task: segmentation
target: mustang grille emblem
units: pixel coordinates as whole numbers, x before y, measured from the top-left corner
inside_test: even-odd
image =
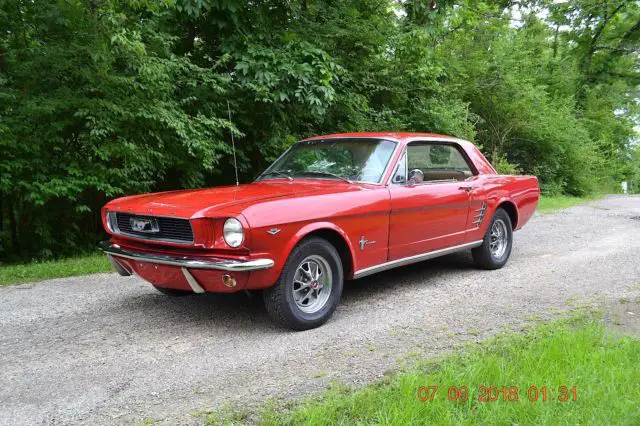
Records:
[[[159,233],[159,228],[156,219],[150,218],[134,218],[136,217],[130,219],[131,230],[135,232],[148,233]]]

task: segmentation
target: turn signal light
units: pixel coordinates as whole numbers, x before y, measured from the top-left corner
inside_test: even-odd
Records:
[[[222,278],[223,284],[228,287],[231,288],[235,287],[236,285],[237,284],[235,279],[229,275],[228,274],[224,274]]]

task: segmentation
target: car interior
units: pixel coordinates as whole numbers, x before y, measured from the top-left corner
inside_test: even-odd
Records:
[[[411,171],[418,170],[422,171],[423,181],[438,181],[455,180],[462,181],[473,175],[473,173],[464,157],[455,146],[446,144],[434,144],[411,144],[407,146],[408,169],[411,176]]]

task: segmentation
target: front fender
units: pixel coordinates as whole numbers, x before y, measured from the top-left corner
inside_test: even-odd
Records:
[[[323,221],[324,222],[319,222],[308,224],[299,229],[291,239],[287,245],[287,258],[295,246],[305,237],[317,231],[326,230],[330,230],[335,232],[340,235],[342,239],[348,248],[352,264],[352,270],[357,270],[357,257],[352,243],[346,232],[339,226],[331,222]],[[349,273],[346,270],[345,273]]]
[[[272,259],[274,260],[274,267],[267,270],[252,272],[250,282],[251,289],[266,288],[275,284],[282,272],[288,258],[296,245],[306,237],[311,234],[318,231],[330,231],[335,233],[341,237],[348,248],[352,264],[352,270],[357,270],[357,259],[355,255],[354,247],[347,234],[342,228],[334,223],[327,221],[322,221],[318,222],[310,223],[297,227],[289,226],[279,232],[285,239],[278,244],[274,244],[269,251]],[[352,277],[346,270],[344,274],[348,274],[347,279]],[[274,241],[278,236],[274,236]]]

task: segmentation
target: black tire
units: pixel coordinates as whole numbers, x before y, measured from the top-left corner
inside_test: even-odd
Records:
[[[276,284],[262,293],[267,311],[275,322],[284,327],[296,330],[305,330],[315,328],[326,322],[332,315],[340,300],[343,287],[344,274],[341,260],[337,251],[333,245],[324,239],[313,237],[302,240],[292,251]],[[304,312],[294,298],[294,289],[296,285],[300,288],[300,284],[294,284],[294,278],[299,269],[311,258],[316,259],[320,262],[324,261],[330,269],[331,277],[330,293],[324,304],[315,312]],[[311,303],[310,299],[299,299],[300,304],[307,300]],[[321,288],[316,294],[320,294],[326,288]],[[319,280],[315,282],[317,286]]]
[[[472,249],[472,254],[476,265],[481,268],[489,270],[500,269],[507,263],[512,249],[513,239],[512,223],[507,212],[501,208],[498,208],[492,218],[485,234],[482,245],[476,248]],[[506,246],[503,253],[498,256],[491,250],[492,236],[492,230],[497,222],[501,222],[504,226],[503,232],[506,231]],[[495,226],[502,228],[502,225],[499,224]]]
[[[153,285],[154,288],[161,293],[168,296],[177,297],[179,297],[191,295],[195,294],[191,291],[176,289],[161,287]]]

